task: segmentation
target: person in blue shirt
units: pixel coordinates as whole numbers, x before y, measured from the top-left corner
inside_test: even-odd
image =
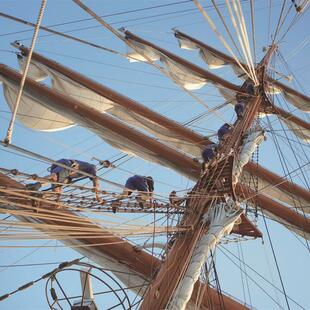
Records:
[[[140,192],[146,193],[147,195],[151,197],[154,190],[154,182],[152,177],[150,176],[145,176],[135,175],[129,178],[128,178],[125,184],[125,188],[123,194],[127,196],[130,196],[132,192],[136,190]]]
[[[132,191],[137,191],[139,192],[138,196],[138,200],[141,207],[143,207],[143,202],[144,202],[149,198],[151,199],[153,194],[154,188],[154,182],[152,177],[150,176],[145,176],[135,175],[133,176],[128,178],[125,184],[125,187],[123,191],[122,196],[128,197],[134,192]]]
[[[245,107],[245,102],[243,101],[239,101],[241,102],[237,102],[234,108],[235,112],[236,112],[237,118],[237,119],[241,120],[239,119],[243,118],[244,111]]]
[[[230,124],[226,123],[222,125],[218,131],[218,138],[220,142],[221,142],[226,139],[227,139],[227,137],[231,134],[232,130],[232,126]]]
[[[60,183],[67,184],[71,183],[73,179],[77,179],[83,177],[87,177],[92,180],[97,201],[100,201],[99,195],[100,185],[98,178],[96,174],[96,166],[87,162],[82,161],[78,160],[68,159],[61,159],[56,162],[69,167],[80,171],[81,172],[76,171],[76,172],[65,168],[54,163],[49,169],[51,175],[44,177],[51,181]],[[38,190],[41,186],[46,184],[41,182],[29,184],[25,187],[29,190]],[[58,184],[52,184],[52,190],[59,194],[62,192],[62,185]],[[92,176],[85,176],[81,171],[88,174]]]
[[[202,169],[205,170],[206,166],[207,163],[216,156],[217,149],[217,145],[216,144],[212,142],[213,143],[208,144],[203,150],[201,155],[203,160]]]

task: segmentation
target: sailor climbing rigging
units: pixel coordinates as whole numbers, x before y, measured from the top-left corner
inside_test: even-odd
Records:
[[[213,143],[208,144],[203,150],[201,155],[202,155],[203,162],[202,166],[202,170],[205,170],[206,166],[210,160],[214,158],[216,156],[217,148],[218,148],[217,144]]]
[[[135,175],[129,178],[128,178],[125,184],[125,188],[122,195],[123,196],[127,197],[131,195],[134,190],[139,191],[138,198],[137,198],[142,207],[143,206],[143,202],[145,202],[149,199],[151,199],[153,194],[154,188],[154,182],[152,177],[150,176],[145,176]]]
[[[96,197],[96,199],[99,203],[100,199],[99,194],[100,188],[100,184],[97,175],[96,166],[87,162],[82,161],[78,160],[68,159],[61,159],[55,162],[69,167],[80,171],[73,171],[62,166],[54,164],[49,168],[50,174],[44,178],[49,180],[53,182],[62,183],[62,184],[56,184],[52,183],[52,190],[58,194],[58,200],[59,200],[63,185],[64,184],[71,184],[73,179],[77,179],[86,176],[82,173],[86,173],[92,176],[87,176],[92,180]],[[46,184],[40,181],[41,182],[31,183],[26,186],[28,190],[39,190],[41,186]]]
[[[232,125],[228,124],[229,123],[225,123],[219,128],[218,133],[218,137],[219,143],[223,143],[230,135],[232,131],[233,128]]]

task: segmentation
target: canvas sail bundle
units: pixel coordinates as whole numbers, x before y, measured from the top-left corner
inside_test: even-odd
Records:
[[[188,267],[184,276],[180,282],[176,290],[168,307],[169,310],[184,310],[192,294],[194,287],[194,285],[199,278],[202,267],[205,262],[210,251],[212,251],[222,238],[230,233],[235,223],[243,212],[237,210],[235,202],[230,199],[225,203],[217,203],[210,207],[208,211],[204,216],[203,220],[208,226],[208,231],[200,240],[197,244],[191,257]]]
[[[38,75],[42,78],[43,76],[52,78],[52,88],[77,100],[97,110],[102,113],[106,113],[115,117],[119,120],[134,127],[147,132],[160,139],[165,143],[169,144],[170,146],[196,156],[200,156],[200,149],[198,145],[191,144],[186,142],[171,131],[157,123],[154,122],[134,112],[119,105],[116,101],[112,101],[100,95],[88,88],[47,66],[34,60],[32,60],[30,64],[30,68],[35,70],[30,70],[29,77],[37,80]],[[22,57],[19,60],[22,70],[25,59],[26,58]]]
[[[229,60],[229,57],[199,41],[189,36],[178,31],[175,31],[175,36],[179,42],[180,47],[183,48],[193,50],[198,49],[201,57],[208,65],[210,69],[217,69],[226,66],[230,66],[237,76],[241,78],[247,78],[245,74],[239,66],[233,59]],[[297,108],[304,112],[310,113],[310,99],[308,98],[303,99],[292,92],[290,88],[286,87],[284,88],[281,84],[276,81],[270,80],[266,87],[267,93],[272,94],[280,94],[284,96],[287,101],[288,101]],[[206,54],[209,57],[205,57]]]
[[[19,106],[17,114],[17,117],[19,121],[29,128],[42,131],[53,131],[62,130],[74,126],[74,123],[69,119],[43,106],[39,100],[35,98],[30,94],[23,93]],[[12,112],[14,109],[18,92],[19,86],[11,83],[3,78],[0,77],[3,83],[3,90],[4,96],[8,104],[8,105]]]
[[[131,62],[133,58],[137,61],[155,61],[159,60],[165,67],[165,71],[167,75],[181,85],[186,89],[191,90],[199,89],[203,87],[208,81],[204,78],[198,75],[194,72],[171,59],[159,51],[151,47],[136,41],[132,39],[127,38],[126,40],[128,45],[134,50],[128,54],[127,57]]]
[[[243,142],[240,154],[235,160],[234,163],[233,171],[233,175],[236,181],[238,180],[241,175],[243,171],[244,166],[251,160],[252,155],[257,147],[264,141],[265,137],[263,130],[260,127],[256,126],[258,127],[251,128],[247,133],[247,135],[244,142]]]

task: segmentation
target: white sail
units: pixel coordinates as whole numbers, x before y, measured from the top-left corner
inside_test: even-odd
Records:
[[[304,112],[309,113],[310,113],[310,104],[309,100],[304,100],[297,96],[289,92],[290,91],[283,90],[283,94],[287,101],[288,101],[297,108]]]
[[[309,143],[310,141],[310,130],[306,128],[300,126],[288,118],[283,117],[279,116],[279,117],[295,135],[305,142]]]
[[[30,94],[23,93],[17,112],[17,118],[21,123],[27,127],[35,130],[44,131],[53,131],[62,130],[74,126],[74,123],[69,119],[57,113],[56,113],[42,105],[40,101],[35,98]],[[4,79],[4,78],[0,78],[0,80],[2,79],[3,85],[3,91],[4,95],[9,107],[13,112],[15,107],[19,86],[15,85]]]
[[[193,41],[189,38],[184,36],[180,33],[176,31],[176,37],[179,43],[180,47],[186,49],[193,50],[198,49],[201,57],[209,67],[211,69],[215,69],[220,68],[224,66],[230,66],[237,76],[241,78],[247,78],[240,66],[233,62],[229,62],[224,60],[220,55]],[[266,84],[267,93],[272,94],[276,94],[283,95],[287,101],[299,109],[304,112],[310,113],[310,100],[303,99],[289,91],[288,89],[282,89],[281,85],[268,82],[267,86]]]
[[[244,166],[251,160],[252,155],[255,150],[259,145],[261,143],[264,141],[265,137],[263,130],[259,127],[254,127],[256,128],[252,128],[247,132],[247,136],[241,147],[241,151],[239,156],[235,159],[233,168],[233,172],[234,182],[237,183],[243,171]]]
[[[37,70],[41,70],[44,74],[52,79],[53,88],[66,95],[70,96],[86,105],[96,109],[100,112],[104,112],[113,116],[125,123],[145,131],[160,139],[165,143],[176,149],[181,150],[186,153],[199,158],[201,151],[200,146],[184,141],[183,137],[179,137],[172,131],[159,124],[152,121],[132,111],[122,107],[117,103],[106,98],[87,88],[66,76],[32,59],[30,66],[31,69],[33,65]],[[28,75],[32,78],[35,78],[35,76]]]
[[[213,250],[222,238],[230,233],[233,228],[235,221],[239,218],[243,211],[238,210],[235,203],[231,200],[228,200],[227,203],[221,203],[211,206],[205,215],[203,220],[208,226],[208,231],[200,240],[197,244],[191,257],[189,265],[183,278],[180,282],[169,304],[168,309],[171,310],[184,310],[191,297],[194,287],[194,285],[198,279],[203,265],[207,258],[208,253]]]

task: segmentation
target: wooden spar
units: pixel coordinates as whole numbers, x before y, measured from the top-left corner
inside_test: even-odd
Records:
[[[74,113],[80,113],[86,115],[99,124],[102,122],[108,122],[112,128],[118,131],[126,138],[133,139],[139,144],[149,147],[150,150],[162,157],[163,156],[173,165],[179,164],[179,169],[181,169],[192,179],[198,179],[200,172],[199,164],[195,163],[193,160],[178,152],[169,148],[153,139],[140,133],[129,127],[125,126],[109,117],[104,114],[98,113],[94,110],[90,108],[83,107],[83,109],[77,109],[77,106],[84,106],[72,98],[64,96],[51,89],[28,78],[25,85],[25,91],[29,88],[32,92],[41,94],[39,95],[45,98],[50,99],[58,103],[58,105],[71,108]],[[10,69],[4,65],[0,65],[0,73],[18,82],[21,75],[15,71]],[[272,180],[277,180],[281,177],[274,177],[274,174],[264,172],[266,176],[273,178]],[[282,185],[286,183],[281,178],[278,183],[271,183],[273,184],[277,184],[281,182]],[[305,198],[309,199],[308,192],[304,190]],[[288,184],[284,189],[290,188]],[[254,201],[256,201],[256,197],[254,197]]]
[[[118,121],[104,113],[98,113],[98,111],[81,103],[70,97],[65,96],[58,92],[50,89],[50,88],[34,81],[34,80],[27,78],[25,85],[25,91],[31,92],[32,94],[36,94],[46,102],[52,102],[54,108],[57,108],[57,112],[61,111],[65,112],[67,110],[83,119],[87,118],[93,122],[98,126],[97,131],[102,124],[117,134],[134,142],[138,145],[160,156],[169,167],[181,172],[191,178],[195,175],[199,175],[200,171],[200,164],[195,162],[190,158],[174,149],[168,147],[163,144],[128,126]],[[20,74],[4,65],[0,65],[0,74],[17,84],[22,76]]]
[[[275,109],[275,114],[276,114],[294,123],[302,128],[303,128],[309,131],[310,133],[310,123],[307,122],[301,119],[286,111],[274,105],[273,106],[274,111]]]
[[[126,266],[135,273],[137,273],[147,280],[150,280],[162,262],[150,254],[144,251],[139,250],[127,241],[113,235],[101,228],[102,229],[101,234],[109,233],[110,236],[106,236],[103,238],[85,238],[85,236],[78,241],[82,245],[84,244],[91,247],[100,255],[108,256],[113,260]],[[228,297],[224,295],[220,297],[218,292],[214,289],[208,286],[205,294],[202,305],[206,307],[212,305],[212,309],[217,310],[222,310],[222,305],[219,301],[222,297],[226,309],[237,310],[248,310],[248,308]],[[70,227],[78,226],[82,236],[83,234],[83,227],[98,229],[98,226],[85,218],[82,219],[86,221],[86,225],[81,225],[80,223],[81,217],[77,215],[73,212],[68,210],[57,210],[57,213],[62,212],[66,216],[70,216],[70,218],[76,218],[77,224],[65,222],[60,219],[51,220],[49,219],[41,219],[41,222],[49,225],[72,226]],[[0,172],[0,186],[8,189],[26,189],[23,185],[5,175]],[[18,196],[14,197],[11,193],[6,195],[2,192],[0,195],[14,203],[15,202],[32,207],[31,197],[23,199]],[[40,214],[53,215],[55,212],[48,203],[40,202]],[[194,302],[199,289],[199,284],[197,283],[192,300]],[[37,215],[37,213],[33,213],[33,211],[29,211],[29,215],[26,219],[31,223],[31,215]],[[48,235],[48,227],[46,232]]]
[[[102,229],[101,233],[106,235],[104,237],[92,238],[88,238],[84,236],[80,239],[76,238],[78,242],[85,245],[93,244],[94,248],[100,253],[107,255],[115,261],[121,261],[129,268],[134,270],[145,278],[151,277],[152,271],[149,266],[158,267],[160,263],[158,260],[145,252],[141,252],[138,259],[136,256],[136,250],[134,246],[120,238],[111,234],[111,233]],[[50,225],[57,225],[75,228],[79,228],[82,236],[83,234],[83,227],[87,233],[91,228],[98,230],[98,226],[86,218],[82,218],[85,223],[81,223],[81,217],[68,210],[55,210],[53,206],[46,203],[40,202],[39,209],[40,207],[39,214],[48,216],[55,215],[55,212],[63,214],[63,218],[71,217],[70,219],[75,218],[77,223],[65,221],[58,219],[40,219],[41,222]],[[0,174],[0,186],[7,189],[20,189],[25,190],[25,186],[8,177],[1,173]],[[22,198],[17,195],[14,199],[14,194],[5,194],[1,191],[0,195],[5,197],[10,201],[25,205],[32,206],[31,198]],[[31,210],[27,219],[31,219],[31,214],[35,217],[38,213]],[[140,259],[146,262],[146,264],[141,264]],[[105,246],[104,243],[109,244],[109,246]],[[48,228],[44,231],[48,233]]]
[[[212,53],[225,61],[225,62],[230,63],[234,63],[232,64],[238,65],[234,58],[212,47],[208,45],[203,42],[196,39],[178,30],[175,30],[174,34],[176,38],[181,39],[182,39],[182,37],[191,41],[199,46],[200,46],[204,48]],[[245,64],[241,63],[241,64],[245,69],[246,65]]]
[[[75,81],[98,94],[116,103],[124,108],[134,112],[141,116],[146,118],[160,125],[168,130],[173,132],[181,138],[196,144],[200,144],[202,145],[207,142],[202,136],[172,120],[169,119],[155,112],[141,104],[109,88],[95,81],[90,79],[83,75],[62,65],[39,54],[33,53],[32,59],[41,63],[46,66]],[[23,46],[13,43],[13,46],[17,47],[23,54],[28,55],[29,49]]]
[[[212,53],[225,61],[225,62],[233,64],[238,66],[237,62],[230,56],[210,46],[205,43],[190,36],[178,30],[176,31],[175,32],[175,38],[179,38],[183,37],[204,48]],[[280,82],[275,80],[270,77],[266,77],[268,81],[274,84],[288,93],[290,93],[298,97],[303,100],[308,101],[310,104],[310,97],[307,96],[291,88]],[[243,63],[240,64],[245,68],[247,68],[247,65]]]
[[[261,195],[257,195],[257,193],[246,186],[238,184],[236,188],[236,192],[239,196],[251,201],[251,197],[256,197],[256,202],[258,206],[265,210],[282,219],[288,223],[298,228],[306,233],[310,234],[310,219],[297,213],[292,210],[269,198],[265,196]]]
[[[153,111],[131,99],[118,93],[111,89],[90,79],[83,75],[37,53],[33,53],[32,58],[33,59],[75,81],[98,94],[110,100],[115,102],[124,108],[128,109],[164,127],[168,130],[172,132],[177,136],[184,140],[197,145],[198,144],[202,146],[211,143],[211,141],[184,126],[165,117]],[[279,189],[289,192],[293,192],[298,196],[306,200],[310,205],[310,192],[300,186],[288,181],[259,165],[249,162],[244,169],[250,173],[272,184],[276,184]],[[23,52],[27,56],[29,49],[16,43],[12,44]]]
[[[192,63],[156,45],[141,38],[126,30],[125,32],[126,38],[126,39],[130,39],[140,43],[151,47],[173,60],[196,73],[200,76],[207,79],[207,80],[211,80],[213,83],[218,84],[228,89],[238,92],[240,91],[240,87],[223,79],[212,73],[199,67]]]

